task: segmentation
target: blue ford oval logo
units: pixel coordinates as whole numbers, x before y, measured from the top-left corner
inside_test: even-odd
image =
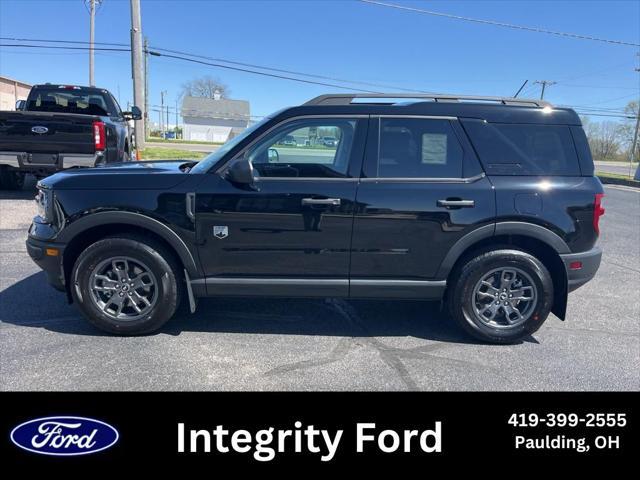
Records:
[[[104,422],[89,418],[69,416],[59,416],[34,419],[20,424],[11,431],[10,437],[13,443],[24,450],[40,454],[62,456],[84,455],[99,452],[112,446],[119,440],[119,433],[115,428]]]
[[[38,134],[44,134],[48,132],[48,128],[44,126],[35,126],[31,128],[31,130],[32,132]]]

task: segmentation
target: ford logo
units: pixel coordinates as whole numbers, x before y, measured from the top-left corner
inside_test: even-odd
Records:
[[[99,452],[112,446],[119,440],[119,433],[115,428],[104,422],[89,418],[69,416],[59,416],[34,419],[20,424],[11,431],[10,438],[15,445],[30,452],[47,455],[64,456],[84,455]]]
[[[31,128],[31,130],[32,132],[38,134],[44,134],[48,132],[48,128],[44,126],[35,126]]]

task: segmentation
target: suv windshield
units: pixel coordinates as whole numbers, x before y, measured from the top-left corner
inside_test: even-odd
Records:
[[[29,95],[26,109],[29,111],[80,114],[103,116],[115,115],[117,110],[106,92],[93,89],[90,90],[79,87],[52,86],[43,88],[39,87]]]
[[[227,142],[221,146],[215,151],[211,153],[195,165],[188,173],[205,173],[220,160],[231,150],[255,131],[271,120],[272,116],[269,116],[247,128],[237,136]]]

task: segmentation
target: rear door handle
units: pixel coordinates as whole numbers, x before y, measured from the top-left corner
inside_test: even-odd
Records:
[[[304,205],[318,205],[335,206],[339,206],[341,203],[341,199],[337,198],[328,198],[324,199],[312,198],[303,198],[301,202],[303,206]]]
[[[460,200],[447,199],[445,200],[437,200],[437,207],[454,208],[472,208],[476,205],[474,200],[464,200],[460,199]]]

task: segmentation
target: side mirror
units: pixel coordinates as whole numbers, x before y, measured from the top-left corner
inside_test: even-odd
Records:
[[[253,167],[250,161],[247,157],[243,157],[243,158],[236,160],[227,171],[226,178],[231,182],[238,185],[252,185],[254,182],[254,174]]]
[[[123,112],[123,115],[128,119],[137,120],[141,120],[142,118],[142,112],[140,108],[135,105],[131,107],[131,111],[129,112]]]
[[[273,148],[269,148],[267,154],[268,159],[268,163],[278,163],[279,161],[279,151]]]
[[[15,108],[17,111],[21,111],[25,110],[26,104],[26,100],[18,100],[17,102],[16,100]]]

